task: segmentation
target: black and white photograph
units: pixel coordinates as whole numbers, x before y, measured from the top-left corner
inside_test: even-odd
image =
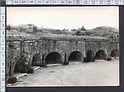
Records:
[[[6,18],[7,16],[6,23],[6,67],[6,75],[7,87],[54,87],[85,86],[119,86],[120,77],[119,70],[119,6],[59,6],[49,7],[51,6],[46,7],[42,6],[43,7],[6,7]]]

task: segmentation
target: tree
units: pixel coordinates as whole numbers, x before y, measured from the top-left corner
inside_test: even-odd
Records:
[[[80,29],[84,31],[86,31],[86,30],[83,25]]]
[[[37,27],[35,26],[33,26],[33,29],[34,33],[37,33]]]
[[[71,31],[76,31],[76,29],[71,29]]]
[[[76,35],[78,36],[81,35],[81,33],[80,35],[81,31],[76,31],[75,34]]]
[[[11,30],[11,26],[9,25],[8,24],[6,29],[10,31]]]

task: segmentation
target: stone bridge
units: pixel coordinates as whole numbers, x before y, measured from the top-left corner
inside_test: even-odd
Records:
[[[119,42],[117,41],[113,41],[109,39],[100,37],[95,37],[97,38],[91,37],[85,37],[75,36],[71,37],[67,36],[69,37],[55,37],[57,38],[47,37],[34,38],[22,37],[8,37],[7,40],[7,74],[9,74],[10,68],[11,66],[12,76],[14,72],[14,70],[20,59],[21,58],[31,66],[39,65],[42,61],[46,63],[47,64],[63,63],[64,61],[75,62],[79,61],[80,62],[85,62],[83,61],[92,62],[96,60],[94,59],[102,59],[106,60],[107,58],[114,57],[118,57],[119,55]],[[21,66],[20,62],[19,65],[20,66]],[[86,60],[84,59],[85,57],[86,59]]]

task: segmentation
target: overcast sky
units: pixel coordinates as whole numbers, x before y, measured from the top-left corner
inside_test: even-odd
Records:
[[[104,6],[90,7],[86,6],[88,7],[7,7],[7,24],[19,26],[17,25],[22,24],[30,24],[28,23],[34,24],[39,27],[44,26],[42,27],[47,28],[64,29],[62,28],[71,29],[76,29],[82,26],[82,25],[87,29],[96,28],[94,27],[103,26],[110,26],[114,27],[119,28],[119,10],[118,6]]]

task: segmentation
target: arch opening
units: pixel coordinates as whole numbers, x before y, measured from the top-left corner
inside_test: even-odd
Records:
[[[106,60],[107,56],[104,50],[100,50],[96,53],[95,58],[96,59],[102,59]]]
[[[28,63],[25,59],[21,58],[20,58],[15,65],[14,69],[14,73],[19,73],[17,72],[21,73],[25,73],[28,68]]]
[[[94,60],[94,56],[92,51],[90,50],[88,50],[86,56],[87,56],[87,60],[85,61],[89,62],[93,62]]]
[[[68,61],[82,61],[82,57],[83,57],[81,52],[77,51],[72,52],[69,56]]]
[[[57,52],[53,52],[49,53],[46,57],[45,60],[47,64],[54,64],[61,63],[61,55]]]
[[[32,66],[35,66],[40,64],[41,62],[41,58],[40,53],[36,53],[33,57],[32,62]]]
[[[119,53],[118,49],[114,49],[111,53],[110,56],[113,57],[119,57]]]

